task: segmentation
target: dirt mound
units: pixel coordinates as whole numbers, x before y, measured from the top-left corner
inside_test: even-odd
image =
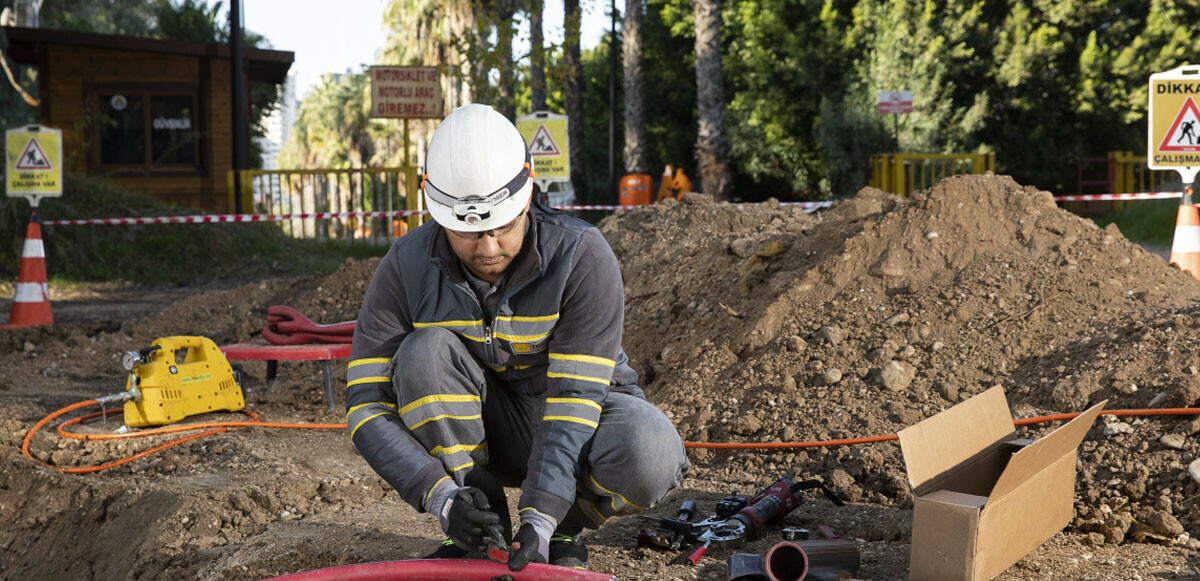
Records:
[[[220,344],[257,338],[266,322],[267,308],[273,305],[291,306],[321,325],[356,319],[366,290],[380,259],[355,260],[347,258],[334,273],[320,277],[266,280],[247,284],[234,289],[198,294],[176,302],[162,312],[128,324],[125,329],[136,339],[151,340],[160,336],[197,334],[209,337]]]
[[[787,441],[828,439],[893,433],[991,386],[1003,385],[1017,417],[1078,410],[1107,398],[1110,408],[1189,406],[1200,400],[1200,355],[1195,348],[1200,282],[1127,241],[1115,228],[1102,229],[1056,207],[1050,194],[1021,186],[1006,177],[976,176],[947,179],[926,193],[903,199],[870,189],[816,217],[773,203],[750,206],[715,204],[701,196],[612,216],[600,225],[621,262],[626,283],[627,308],[625,345],[650,397],[670,414],[686,439],[697,441]],[[1135,515],[1146,507],[1179,516],[1194,533],[1200,526],[1180,503],[1196,494],[1196,484],[1180,475],[1192,445],[1185,440],[1184,451],[1167,449],[1156,440],[1165,433],[1192,434],[1199,425],[1184,420],[1154,419],[1094,431],[1084,449],[1080,486],[1080,498],[1108,504],[1082,503],[1078,527],[1099,531],[1113,511]],[[910,501],[902,460],[895,444],[777,454],[696,454],[698,475],[732,477],[795,470],[819,474],[850,499],[907,505]]]

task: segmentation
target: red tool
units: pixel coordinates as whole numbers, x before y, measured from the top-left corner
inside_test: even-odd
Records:
[[[686,559],[694,566],[710,546],[724,547],[740,545],[753,538],[762,530],[763,526],[780,518],[794,510],[802,501],[802,497],[798,494],[802,490],[815,488],[819,489],[837,506],[845,505],[822,481],[810,480],[795,483],[785,475],[750,501],[748,505],[723,523],[710,527],[698,537],[703,544]]]

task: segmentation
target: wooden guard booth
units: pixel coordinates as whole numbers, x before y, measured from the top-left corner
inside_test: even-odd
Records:
[[[165,202],[217,212],[232,212],[226,177],[233,161],[232,99],[229,48],[226,44],[183,42],[44,29],[4,27],[10,45],[6,54],[12,61],[37,67],[40,123],[62,130],[65,171],[104,179],[131,191],[148,194]],[[243,48],[247,93],[251,82],[282,83],[295,57],[293,52]]]

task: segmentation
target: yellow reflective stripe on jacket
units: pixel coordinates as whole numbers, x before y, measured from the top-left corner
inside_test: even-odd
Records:
[[[465,451],[473,451],[487,448],[487,442],[481,442],[480,444],[472,445],[457,445],[445,447],[441,446],[437,446],[428,452],[433,456],[442,455],[447,455]]]
[[[496,316],[494,320],[498,321],[527,322],[544,322],[557,320],[559,317],[559,313],[553,313],[555,314],[540,316]]]
[[[364,377],[348,381],[347,388],[352,386],[366,383],[387,382],[391,382],[391,378],[386,376],[371,376],[367,377]]]
[[[415,328],[434,327],[446,328],[451,331],[464,338],[477,342],[485,342],[483,335],[484,325],[482,320],[451,320],[449,321],[416,322],[412,323]],[[468,333],[467,331],[475,331],[475,334]]]
[[[612,380],[591,377],[571,374],[547,372],[547,377],[556,378],[566,378],[597,383],[604,385],[609,385]]]
[[[647,507],[642,507],[631,502],[621,494],[610,490],[599,484],[594,477],[594,475],[589,474],[589,480],[595,486],[596,491],[612,498],[612,507],[615,512],[619,512],[624,510],[616,506],[616,499],[618,498],[626,505],[638,510],[646,510]]]
[[[436,394],[424,397],[413,401],[400,408],[399,413],[403,415],[408,413],[422,406],[433,403],[452,403],[475,402],[481,402],[480,396],[465,394]]]
[[[353,368],[361,365],[374,364],[387,364],[391,362],[390,358],[382,357],[376,358],[364,358],[351,361],[348,365],[349,368]]]
[[[546,403],[549,404],[561,403],[568,404],[584,405],[592,407],[598,411],[602,411],[602,408],[600,404],[591,400],[580,398],[558,398],[552,397],[546,399]]]
[[[539,341],[546,338],[551,334],[548,332],[536,335],[512,335],[498,332],[494,332],[493,335],[496,338],[515,343],[531,343]]]
[[[548,415],[543,417],[543,420],[548,421],[563,421],[581,424],[588,426],[594,429],[597,428],[599,423],[580,418],[567,416],[550,416]]]
[[[556,353],[550,353],[549,358],[553,360],[567,361],[589,363],[606,366],[612,368],[616,366],[614,360],[597,356],[585,355],[575,355]]]
[[[397,415],[394,404],[390,404],[386,402],[369,402],[369,403],[357,405],[349,409],[346,416],[347,428],[350,432],[352,439],[357,429],[371,419],[388,414]]]
[[[443,419],[466,420],[482,419],[482,415],[478,414],[467,416],[457,416],[449,414],[440,415],[426,418],[409,427],[410,431],[418,428],[429,422],[442,420]]]
[[[483,326],[483,320],[450,320],[452,321],[428,322],[414,322],[413,326],[417,328],[428,327],[464,327]]]

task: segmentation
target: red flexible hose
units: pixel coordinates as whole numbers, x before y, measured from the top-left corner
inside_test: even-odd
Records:
[[[615,577],[609,574],[544,564],[533,563],[515,573],[508,570],[506,564],[480,559],[424,559],[416,560],[382,562],[348,565],[295,573],[273,578],[278,581],[489,581],[496,577],[510,575],[521,581],[615,581]]]

